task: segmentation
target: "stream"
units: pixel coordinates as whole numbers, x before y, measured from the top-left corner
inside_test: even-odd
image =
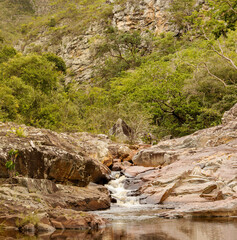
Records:
[[[96,231],[57,231],[50,235],[30,236],[26,237],[16,232],[8,232],[0,233],[0,240],[11,239],[21,239],[34,240],[38,239],[47,240],[55,239],[92,240],[233,240],[237,239],[237,219],[227,220],[229,219],[213,220],[209,220],[201,219],[197,220],[181,219],[166,219],[158,218],[157,215],[168,210],[161,206],[147,205],[140,205],[137,197],[131,197],[131,191],[124,189],[124,183],[126,180],[126,176],[120,176],[120,172],[113,172],[111,176],[115,179],[111,181],[106,186],[109,190],[114,201],[114,202],[109,210],[99,211],[93,211],[92,213],[97,214],[109,220],[110,222],[106,228],[103,228]]]
[[[110,220],[111,224],[106,228],[100,236],[100,238],[93,238],[91,239],[112,240],[180,240],[232,240],[237,239],[237,219],[231,221],[227,219],[215,220],[203,220],[173,219],[166,219],[158,218],[157,215],[168,210],[169,206],[140,205],[138,197],[131,197],[131,191],[124,189],[124,183],[126,180],[126,176],[120,176],[120,172],[113,172],[112,176],[115,180],[110,181],[107,187],[111,193],[112,198],[116,199],[117,202],[112,204],[111,209],[104,211],[97,211],[96,213],[105,218]]]

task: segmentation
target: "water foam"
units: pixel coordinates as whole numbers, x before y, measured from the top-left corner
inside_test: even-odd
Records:
[[[120,176],[120,172],[112,172],[112,178],[114,178],[114,180],[111,180],[106,186],[111,193],[112,198],[116,199],[116,201],[117,201],[115,205],[127,207],[125,206],[136,206],[140,205],[138,197],[128,196],[131,191],[124,188],[124,184],[127,178],[126,176]]]

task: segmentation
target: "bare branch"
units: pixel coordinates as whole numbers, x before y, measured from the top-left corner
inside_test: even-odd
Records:
[[[207,71],[209,75],[213,77],[219,81],[226,87],[228,86],[223,79],[222,79],[218,77],[212,73],[210,71],[206,63],[205,62],[201,62],[203,63],[200,63],[200,66],[202,64]]]
[[[237,71],[237,65],[233,62],[234,61],[225,55],[224,56],[224,52],[219,41],[218,40],[218,44],[219,46],[220,52],[216,50],[214,46],[212,46],[213,51],[215,52],[220,56],[231,63],[232,67],[234,67]]]

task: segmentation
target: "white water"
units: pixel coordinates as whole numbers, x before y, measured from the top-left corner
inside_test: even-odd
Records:
[[[124,188],[125,182],[128,178],[125,176],[120,176],[120,172],[112,172],[111,177],[115,180],[111,180],[107,185],[105,185],[110,192],[113,199],[116,199],[116,203],[112,203],[110,209],[102,211],[94,211],[91,213],[95,214],[95,213],[106,219],[108,219],[119,224],[120,223],[128,222],[141,221],[156,218],[160,211],[159,206],[150,205],[148,204],[144,205],[139,203],[139,197],[130,196],[132,191]]]
[[[128,196],[128,192],[129,193],[132,191],[124,189],[124,184],[127,178],[124,176],[120,176],[120,173],[118,172],[112,172],[111,174],[114,179],[115,177],[115,180],[111,180],[106,186],[111,193],[112,198],[116,199],[117,202],[113,205],[128,207],[133,206],[140,206],[138,197],[136,197]]]

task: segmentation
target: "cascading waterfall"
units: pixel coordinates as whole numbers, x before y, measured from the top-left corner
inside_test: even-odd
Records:
[[[131,193],[131,191],[124,188],[124,184],[127,178],[126,176],[120,176],[120,172],[112,172],[111,175],[114,180],[111,180],[106,186],[111,193],[111,197],[115,199],[116,201],[116,205],[121,206],[135,206],[140,205],[138,197],[129,196],[129,193]]]
[[[110,209],[100,211],[92,212],[99,215],[104,218],[112,221],[116,221],[116,223],[123,223],[133,221],[139,221],[148,220],[156,217],[160,210],[157,206],[147,204],[145,205],[139,203],[139,196],[131,196],[135,193],[131,190],[125,189],[126,181],[130,179],[123,175],[121,177],[121,173],[113,171],[111,174],[112,180],[106,185],[105,185],[110,192],[113,200],[115,200],[115,203],[112,203]]]

